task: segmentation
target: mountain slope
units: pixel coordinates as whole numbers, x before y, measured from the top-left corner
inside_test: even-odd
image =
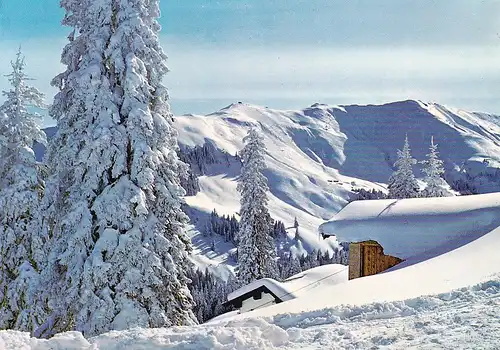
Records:
[[[243,148],[242,140],[250,127],[257,127],[262,131],[267,148],[267,176],[271,190],[269,205],[272,218],[283,221],[286,227],[291,227],[296,216],[299,223],[299,233],[307,249],[337,245],[334,240],[324,241],[318,237],[317,227],[346,205],[355,188],[384,190],[384,184],[392,173],[397,149],[402,147],[405,135],[408,134],[413,156],[419,160],[425,159],[430,141],[433,135],[445,165],[447,181],[458,189],[480,193],[500,191],[500,118],[491,114],[466,112],[431,103],[410,100],[381,105],[331,106],[316,104],[302,110],[286,111],[239,103],[233,104],[217,112],[204,116],[191,114],[176,117],[179,143],[183,149],[210,145],[198,160],[199,192],[186,198],[192,221],[192,234],[201,264],[227,262],[227,251],[231,245],[218,239],[216,252],[210,249],[211,243],[200,234],[210,213],[215,208],[219,214],[231,215],[239,211],[239,196],[236,190],[236,183],[241,164],[234,155]],[[424,175],[415,167],[417,178]],[[295,231],[291,229],[288,236],[293,237]]]
[[[218,149],[233,155],[242,148],[242,139],[250,127],[257,127],[263,132],[268,151],[266,160],[269,168],[266,173],[271,189],[270,201],[271,213],[291,227],[295,215],[303,227],[305,242],[314,245],[317,225],[337,212],[347,203],[354,187],[381,189],[393,171],[392,165],[396,159],[396,150],[402,147],[405,135],[408,134],[413,154],[419,161],[425,159],[432,135],[439,146],[440,157],[444,160],[447,182],[482,193],[500,190],[500,118],[493,115],[456,110],[436,104],[427,104],[417,101],[403,101],[379,106],[331,106],[316,104],[303,110],[283,111],[240,103],[233,104],[217,112],[206,116],[188,115],[176,117],[176,123],[179,134],[179,142],[187,148],[210,143]],[[234,213],[239,207],[235,183],[239,170],[239,163],[228,166],[218,165],[200,178],[201,193],[186,199],[190,205],[204,211],[215,208],[222,213]],[[423,176],[418,167],[414,170],[418,178]]]

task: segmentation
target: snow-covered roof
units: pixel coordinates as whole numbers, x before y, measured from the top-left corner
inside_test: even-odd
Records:
[[[329,264],[310,269],[302,272],[291,277],[282,282],[269,278],[260,279],[242,287],[233,292],[228,295],[228,301],[236,299],[246,294],[264,286],[277,297],[283,301],[291,300],[306,292],[321,286],[335,285],[344,282],[348,280],[348,266],[337,264]]]
[[[475,239],[487,233],[500,225],[500,192],[491,194],[437,198],[427,198],[395,200],[376,200],[356,201],[349,204],[328,222],[321,225],[319,231],[325,235],[335,235],[339,241],[357,242],[368,240],[375,240],[383,246],[384,253],[406,259],[424,255],[428,258],[437,255],[453,247],[458,247]]]

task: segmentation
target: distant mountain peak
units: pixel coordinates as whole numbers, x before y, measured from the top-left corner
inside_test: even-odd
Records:
[[[221,109],[221,111],[228,110],[240,107],[245,104],[244,103],[240,101],[238,102],[232,103],[229,105]]]
[[[328,107],[328,105],[323,103],[318,103],[318,102],[313,104],[309,107],[311,108],[315,108]]]
[[[268,108],[258,105],[254,105],[249,103],[241,102],[243,101],[240,101],[232,103],[231,104],[221,109],[220,111],[228,111],[237,109],[248,108],[259,109],[263,109]]]

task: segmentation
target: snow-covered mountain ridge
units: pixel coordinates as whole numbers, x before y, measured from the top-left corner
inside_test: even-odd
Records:
[[[305,246],[313,248],[326,245],[318,236],[317,227],[343,208],[353,194],[351,189],[358,188],[384,190],[384,186],[392,172],[397,149],[402,147],[407,133],[414,158],[424,161],[432,135],[439,146],[440,157],[444,160],[447,182],[463,189],[467,188],[479,193],[500,191],[500,117],[490,114],[469,112],[431,103],[409,100],[380,105],[362,105],[334,106],[316,104],[301,110],[278,110],[237,102],[209,115],[177,115],[175,123],[181,148],[187,148],[211,144],[209,153],[200,151],[203,169],[198,179],[200,191],[193,196],[186,197],[194,227],[193,234],[201,255],[208,255],[218,263],[226,260],[225,252],[231,247],[219,242],[219,253],[209,252],[205,240],[195,233],[202,228],[209,213],[215,208],[219,214],[235,214],[239,209],[239,196],[236,190],[236,182],[240,169],[240,163],[234,155],[243,148],[242,139],[253,125],[262,131],[267,149],[266,161],[268,168],[265,174],[269,181],[270,193],[269,209],[273,218],[283,221],[286,227],[291,227],[295,216],[300,224],[299,232]],[[417,177],[424,177],[417,166],[415,170]]]
[[[206,116],[188,115],[176,117],[180,144],[191,147],[211,142],[219,149],[235,155],[242,147],[242,139],[250,126],[255,126],[262,130],[268,150],[267,159],[268,168],[267,173],[272,194],[271,213],[287,211],[291,215],[295,214],[296,209],[310,216],[323,219],[329,218],[346,204],[352,188],[384,188],[380,184],[386,182],[393,170],[392,166],[396,158],[396,150],[402,146],[407,133],[414,157],[420,160],[425,159],[431,137],[434,137],[445,165],[447,182],[466,181],[480,193],[500,190],[500,180],[496,176],[500,167],[500,117],[482,113],[473,113],[416,101],[403,101],[383,105],[351,106],[331,106],[316,104],[302,110],[284,111],[240,103],[233,104],[219,111]],[[200,179],[201,185],[200,202],[213,201],[209,206],[233,212],[238,208],[238,199],[234,188],[237,169],[219,169]],[[195,199],[187,199],[191,204],[198,204]],[[416,175],[421,178],[421,174],[417,169]]]

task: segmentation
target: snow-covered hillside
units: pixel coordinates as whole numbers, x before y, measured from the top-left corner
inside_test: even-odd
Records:
[[[314,248],[325,244],[318,239],[317,227],[347,204],[354,188],[384,190],[384,184],[392,173],[397,149],[402,147],[406,133],[412,148],[413,156],[419,160],[425,159],[432,135],[439,146],[440,157],[444,160],[447,181],[463,188],[470,188],[477,192],[489,192],[500,189],[500,118],[493,115],[474,113],[416,101],[403,101],[384,105],[352,106],[331,106],[316,104],[303,110],[283,111],[241,103],[236,103],[207,116],[191,115],[178,116],[176,120],[180,143],[185,147],[196,147],[210,142],[216,149],[235,155],[242,147],[242,140],[249,127],[255,126],[262,130],[268,150],[266,162],[269,168],[266,173],[270,186],[270,211],[273,217],[284,222],[286,226],[291,226],[296,216],[301,226],[300,234],[306,245]],[[186,199],[188,204],[201,212],[209,213],[214,208],[220,213],[233,214],[239,207],[236,180],[239,173],[239,164],[234,161],[229,164],[222,160],[217,164],[207,165],[207,171],[199,178],[201,192]],[[417,166],[416,177],[424,177]]]
[[[304,319],[304,313],[323,309],[322,313],[329,314],[332,310],[325,312],[324,308],[335,308],[338,312],[345,304],[362,305],[371,303],[392,302],[416,298],[427,295],[437,295],[443,293],[448,293],[450,299],[454,298],[452,291],[484,283],[500,288],[500,255],[498,249],[500,242],[500,227],[468,244],[434,258],[407,267],[376,275],[360,278],[319,290],[303,298],[294,299],[288,302],[275,305],[232,317],[233,320],[254,317],[270,316],[281,322],[292,317]],[[289,325],[294,324],[288,320]]]
[[[162,349],[166,348],[193,349],[285,349],[417,349],[500,349],[500,255],[497,250],[500,245],[500,228],[496,228],[474,241],[434,258],[397,270],[314,289],[292,300],[236,316],[221,317],[208,324],[194,327],[176,327],[165,329],[138,329],[107,333],[85,341],[80,333],[71,332],[58,335],[49,341],[30,339],[29,334],[10,331],[0,333],[0,348],[13,349],[49,349],[54,348],[77,349]]]
[[[354,188],[385,190],[384,186],[393,170],[392,166],[396,158],[396,150],[402,147],[407,133],[413,156],[424,161],[432,135],[438,145],[446,170],[446,179],[460,188],[482,193],[500,190],[500,117],[482,113],[474,113],[445,107],[438,104],[409,100],[382,105],[350,106],[331,106],[316,104],[302,110],[284,111],[240,103],[236,103],[209,115],[186,115],[175,117],[181,146],[185,149],[209,144],[210,154],[201,153],[206,159],[200,159],[199,193],[186,197],[193,225],[191,233],[198,257],[196,262],[202,266],[227,262],[227,251],[232,247],[220,238],[215,252],[210,249],[210,243],[201,234],[211,211],[215,208],[219,214],[231,215],[239,211],[239,197],[235,187],[241,164],[234,155],[242,149],[242,140],[251,126],[256,126],[262,131],[267,148],[267,176],[271,190],[269,208],[274,219],[281,220],[287,228],[292,226],[296,216],[300,226],[299,233],[306,249],[335,246],[335,240],[324,241],[318,237],[317,228],[346,205]],[[424,177],[417,166],[415,170],[417,177]],[[293,236],[295,230],[290,230],[288,235]],[[37,148],[39,158],[42,150]]]
[[[426,104],[414,101],[404,101],[378,106],[329,106],[316,104],[303,110],[295,111],[281,111],[239,103],[231,105],[218,112],[205,116],[186,115],[177,117],[176,123],[179,133],[179,143],[188,146],[201,145],[206,142],[212,142],[216,147],[233,155],[241,149],[243,137],[250,126],[258,126],[264,134],[268,151],[268,177],[275,200],[272,207],[291,207],[287,212],[297,209],[314,217],[327,219],[345,205],[352,187],[382,188],[375,183],[386,183],[392,172],[397,149],[402,147],[405,135],[408,134],[414,158],[424,160],[432,135],[438,144],[441,157],[444,161],[448,180],[457,180],[463,177],[461,173],[466,170],[471,178],[483,173],[484,178],[471,181],[479,192],[489,192],[500,189],[500,180],[488,182],[488,176],[492,178],[500,167],[500,118],[496,116],[450,109],[436,104]],[[219,169],[222,174],[210,174],[210,179],[202,179],[202,200],[207,196],[220,205],[220,199],[227,198],[221,192],[233,192],[231,184],[236,174]],[[224,205],[231,212],[238,207],[236,198]]]

